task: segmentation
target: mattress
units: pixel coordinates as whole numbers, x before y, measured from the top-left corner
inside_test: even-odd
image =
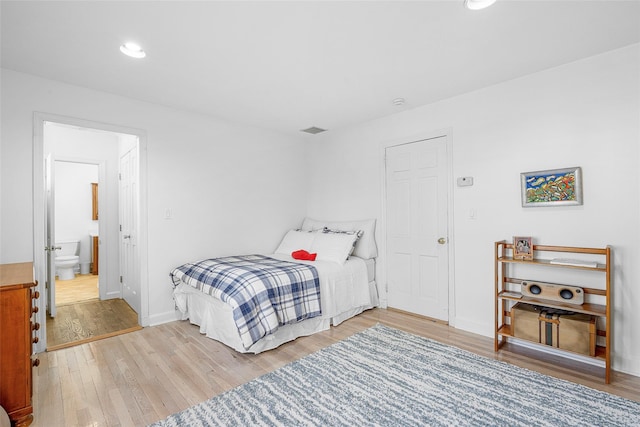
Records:
[[[276,332],[263,338],[247,349],[244,348],[233,319],[233,314],[231,306],[190,286],[180,283],[174,290],[174,297],[181,320],[187,320],[200,327],[200,332],[213,339],[220,341],[241,353],[257,353],[274,348],[285,342],[290,341],[300,336],[308,335],[328,329],[332,325],[336,325],[378,304],[378,298],[375,281],[368,281],[371,269],[365,260],[351,256],[342,266],[334,262],[310,261],[295,261],[312,265],[317,269],[320,280],[322,316],[309,319],[293,324],[280,326]],[[269,254],[270,257],[291,261],[291,257],[287,255]]]

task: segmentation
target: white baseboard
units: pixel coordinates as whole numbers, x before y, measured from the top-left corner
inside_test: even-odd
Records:
[[[154,314],[149,316],[147,320],[148,320],[148,326],[154,326],[178,320],[180,320],[179,312],[173,310],[162,313]]]
[[[493,323],[489,324],[483,324],[460,317],[456,317],[450,324],[454,324],[456,329],[458,329],[473,333],[487,337],[493,337],[494,326]]]
[[[640,365],[637,359],[613,355],[612,351],[612,366],[616,371],[624,373],[638,377],[640,377]]]

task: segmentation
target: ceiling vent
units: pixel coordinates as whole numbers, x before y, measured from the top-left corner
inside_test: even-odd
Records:
[[[313,126],[306,129],[300,130],[303,132],[315,135],[316,134],[318,134],[327,131],[327,129],[323,129],[318,127]]]

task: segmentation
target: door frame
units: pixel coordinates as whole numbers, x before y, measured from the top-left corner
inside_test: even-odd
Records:
[[[439,138],[444,138],[447,152],[447,223],[448,288],[448,322],[449,326],[455,326],[455,261],[454,257],[455,251],[454,226],[453,180],[453,158],[452,129],[448,128],[432,131],[428,131],[410,136],[382,142],[380,146],[380,171],[382,195],[381,199],[380,230],[380,253],[383,259],[379,262],[377,274],[380,278],[378,290],[380,297],[380,306],[384,308],[388,307],[388,282],[387,259],[387,217],[386,160],[386,149],[392,147]]]
[[[147,145],[146,134],[144,130],[48,113],[34,112],[33,120],[33,246],[34,274],[38,284],[36,288],[40,293],[40,298],[34,302],[37,307],[36,320],[41,326],[36,333],[38,340],[34,347],[35,352],[43,352],[46,348],[46,297],[45,282],[46,278],[45,253],[46,240],[45,231],[46,211],[44,165],[44,130],[45,122],[54,122],[62,124],[117,133],[134,135],[138,137],[139,151],[139,216],[140,220],[138,257],[140,267],[139,276],[141,299],[141,309],[138,315],[140,325],[145,326],[149,325],[148,249],[147,242],[148,238],[146,217],[148,212],[147,199]]]

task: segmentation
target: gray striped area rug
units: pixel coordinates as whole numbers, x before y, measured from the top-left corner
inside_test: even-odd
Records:
[[[640,403],[514,366],[381,325],[377,325],[369,329],[154,424],[153,427],[186,426],[608,426],[640,426]]]

